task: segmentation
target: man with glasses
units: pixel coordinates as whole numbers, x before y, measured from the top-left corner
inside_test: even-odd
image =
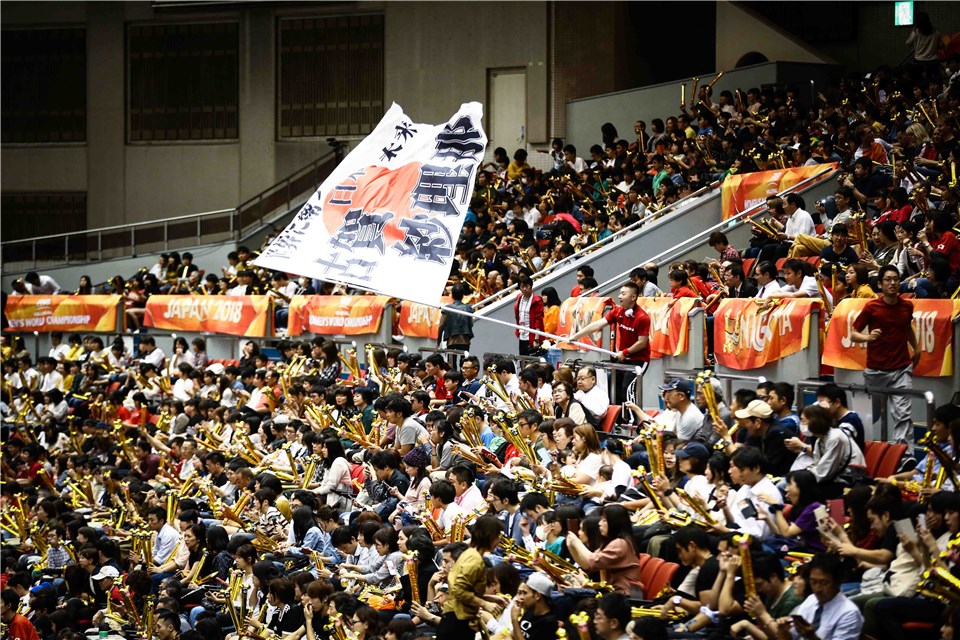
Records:
[[[920,358],[920,352],[912,325],[913,309],[912,302],[899,298],[900,276],[898,269],[892,265],[886,265],[880,268],[878,275],[881,286],[881,297],[867,301],[854,323],[850,336],[851,341],[865,343],[867,351],[864,378],[868,386],[908,390],[912,389],[912,374]],[[913,427],[911,416],[911,400],[907,395],[890,395],[886,400],[893,428],[894,442],[907,444],[909,448],[898,472],[910,470],[916,464],[912,454]]]
[[[482,385],[478,377],[480,372],[480,365],[477,356],[468,356],[461,362],[461,372],[464,377],[461,387],[462,392],[476,395]]]
[[[856,605],[840,592],[841,572],[841,557],[831,554],[817,554],[809,564],[810,572],[808,581],[811,593],[798,608],[793,616],[776,621],[776,625],[792,625],[792,637],[811,640],[815,638],[835,640],[857,640],[860,636],[864,621],[863,617]]]
[[[596,369],[591,366],[581,366],[576,375],[576,382],[577,390],[574,395],[574,399],[580,402],[592,415],[594,419],[599,420],[604,416],[609,406],[609,398],[597,385],[597,376]]]

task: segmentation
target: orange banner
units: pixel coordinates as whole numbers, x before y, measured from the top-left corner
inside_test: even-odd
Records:
[[[558,322],[557,335],[564,336],[570,336],[589,324],[603,317],[605,309],[613,304],[611,298],[605,297],[577,297],[566,299],[561,305]],[[582,337],[579,342],[603,348],[601,331],[594,334]],[[568,343],[561,343],[557,345],[560,349],[575,350],[578,348]]]
[[[153,295],[148,298],[144,320],[145,326],[168,330],[196,332],[208,332],[239,336],[256,337],[267,337],[267,319],[272,307],[269,296],[181,296]]]
[[[650,317],[650,354],[652,359],[660,358],[664,356],[677,356],[687,352],[689,345],[689,312],[700,303],[696,298],[687,298],[673,299],[669,297],[639,298],[637,302]]]
[[[441,313],[440,308],[403,300],[400,304],[399,329],[403,336],[427,338],[436,340],[439,332],[439,324],[441,320]],[[450,296],[442,296],[441,303],[445,305],[454,302]]]
[[[918,376],[941,377],[953,375],[953,320],[960,312],[960,300],[914,299],[913,327],[921,354],[920,360],[913,373]],[[862,299],[848,299],[840,302],[835,310],[828,327],[824,345],[823,362],[834,367],[853,370],[864,370],[866,362],[866,343],[852,343],[850,336],[853,325],[868,300]]]
[[[725,220],[754,206],[763,203],[769,196],[774,196],[790,187],[830,168],[837,168],[837,162],[805,167],[781,169],[740,174],[729,174],[721,186],[722,202],[722,216]]]
[[[9,325],[8,330],[16,332],[22,331],[51,332],[55,331],[74,332],[117,332],[118,309],[121,299],[116,295],[84,295],[80,296],[66,295],[41,296],[27,295],[10,295],[7,300],[5,312]]]
[[[376,333],[379,329],[384,307],[391,298],[387,296],[293,296],[290,305],[288,334],[294,336],[309,332],[324,335],[355,335]]]
[[[804,299],[786,299],[778,301],[770,301],[770,306],[761,306],[761,299],[723,299],[714,316],[715,355],[718,363],[731,369],[746,370],[757,368],[798,352],[809,346],[810,319],[812,307],[821,305],[820,300]]]

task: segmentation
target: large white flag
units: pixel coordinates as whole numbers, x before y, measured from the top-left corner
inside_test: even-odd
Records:
[[[438,307],[454,259],[456,246],[472,193],[477,170],[488,142],[482,127],[482,104],[466,102],[448,122],[437,125],[411,123],[398,105],[393,104],[374,131],[345,158],[304,206],[287,228],[267,247],[254,264],[266,268],[341,283]]]

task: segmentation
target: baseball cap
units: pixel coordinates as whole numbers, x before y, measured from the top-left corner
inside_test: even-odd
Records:
[[[92,577],[93,580],[100,580],[108,578],[115,578],[119,576],[119,571],[115,568],[106,564],[105,566],[101,567],[98,572],[94,575]]]
[[[205,370],[213,373],[218,376],[224,374],[225,368],[222,363],[211,363]]]
[[[659,386],[660,391],[666,391],[675,390],[680,391],[692,397],[693,392],[693,386],[691,382],[682,378],[672,378],[664,384]]]
[[[735,412],[735,417],[740,419],[751,418],[755,418],[768,419],[772,417],[773,412],[767,402],[760,400],[752,400],[745,409],[742,409]]]
[[[690,457],[702,460],[707,460],[710,458],[711,454],[707,447],[701,443],[697,442],[689,442],[686,446],[676,451],[675,455],[677,459],[682,459]]]
[[[549,597],[555,586],[553,582],[545,572],[536,572],[531,574],[526,581],[527,586],[545,597]]]

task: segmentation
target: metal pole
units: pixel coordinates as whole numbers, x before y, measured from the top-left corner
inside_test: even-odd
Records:
[[[98,241],[97,246],[98,261],[102,259],[102,232],[98,232],[97,237]]]

